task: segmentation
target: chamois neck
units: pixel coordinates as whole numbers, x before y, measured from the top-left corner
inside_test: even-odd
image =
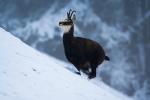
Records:
[[[63,38],[63,42],[65,50],[70,50],[65,48],[70,48],[70,44],[72,40],[74,31],[74,28],[73,25],[67,33],[64,33]]]
[[[66,37],[71,36],[72,37],[74,33],[74,26],[72,25],[68,32],[64,32],[64,35],[62,36],[68,36]]]

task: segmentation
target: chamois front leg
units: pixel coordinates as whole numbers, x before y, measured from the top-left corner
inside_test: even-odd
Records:
[[[74,65],[78,71],[79,72],[75,72],[76,74],[81,75],[80,70],[80,68],[76,65]]]
[[[79,72],[75,72],[76,74],[81,75],[81,73]]]

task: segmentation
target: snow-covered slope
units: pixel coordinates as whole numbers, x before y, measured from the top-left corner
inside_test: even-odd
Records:
[[[54,58],[50,57],[49,57],[39,52],[28,46],[12,35],[1,28],[0,29],[0,100],[131,100],[131,99],[119,93],[105,85],[102,81],[100,86],[98,86],[92,83],[95,81],[92,82],[77,75],[63,67],[68,65]]]

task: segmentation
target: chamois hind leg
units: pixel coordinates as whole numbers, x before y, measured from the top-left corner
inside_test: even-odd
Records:
[[[87,71],[89,71],[89,67],[91,69],[90,63],[88,62],[84,62],[86,63],[80,63],[80,64],[75,66],[76,68],[79,72],[75,72],[80,75],[81,75],[80,70],[81,70],[85,73],[87,74]]]
[[[92,65],[92,70],[90,74],[89,72],[88,78],[91,79],[96,77],[96,67],[95,66],[93,67]]]

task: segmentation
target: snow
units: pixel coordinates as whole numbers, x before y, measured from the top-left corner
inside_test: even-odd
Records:
[[[131,100],[131,98],[127,97],[104,84],[102,81],[97,84],[96,80],[89,80],[77,75],[70,71],[65,68],[65,67],[69,65],[52,57],[48,57],[48,56],[39,52],[25,44],[17,38],[13,36],[8,32],[7,33],[4,29],[0,28],[0,100]]]

